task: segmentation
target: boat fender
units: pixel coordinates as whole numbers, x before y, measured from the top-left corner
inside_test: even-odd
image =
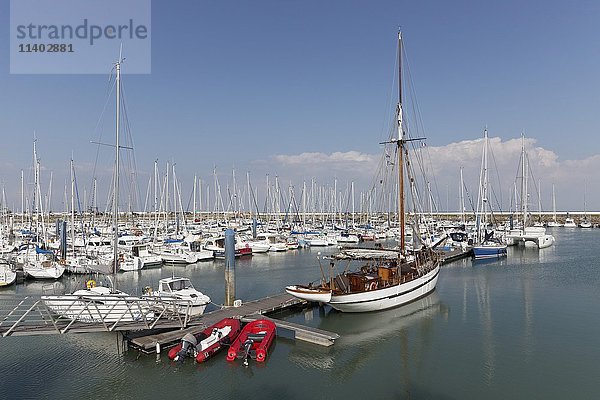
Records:
[[[86,285],[87,289],[91,289],[95,287],[96,287],[96,281],[92,279],[86,282]]]
[[[371,282],[369,286],[369,290],[373,290],[377,289],[377,282]]]

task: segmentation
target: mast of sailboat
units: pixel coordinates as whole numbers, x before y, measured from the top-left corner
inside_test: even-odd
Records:
[[[398,160],[398,205],[400,232],[400,249],[402,256],[405,252],[405,230],[404,197],[404,167],[403,169],[404,134],[402,124],[402,119],[403,115],[402,104],[403,99],[402,90],[402,33],[398,32],[398,64],[399,74],[398,78],[399,90],[398,115],[397,122],[398,120],[398,138],[397,142]]]
[[[402,81],[402,33],[399,31],[398,38],[398,61],[399,75],[398,79],[399,85],[399,98],[397,110],[397,123],[398,139],[380,143],[381,144],[396,144],[397,148],[398,178],[398,217],[400,232],[400,254],[404,255],[405,251],[405,204],[404,181],[404,144],[410,141],[423,140],[426,138],[412,138],[406,139],[404,130],[403,129],[403,115],[402,102],[403,98]]]
[[[464,185],[463,172],[463,168],[461,165],[460,170],[460,192],[459,190],[460,196],[460,207],[461,223],[464,224],[465,222],[465,212],[464,191]]]
[[[70,163],[71,183],[71,238],[72,246],[71,250],[73,254],[73,257],[75,257],[75,186],[74,165],[74,161],[72,156]],[[65,255],[66,253],[66,243],[63,245],[65,249]]]
[[[556,224],[556,210],[555,193],[555,187],[553,182],[552,187],[552,193],[553,211],[553,220]]]
[[[116,69],[116,131],[115,154],[115,173],[113,193],[113,209],[114,213],[113,218],[113,231],[114,235],[113,252],[114,259],[113,262],[113,272],[115,276],[118,271],[118,212],[119,184],[119,146],[120,114],[120,67],[122,60],[120,51],[118,62],[117,60],[115,67]]]
[[[524,132],[522,132],[522,140],[521,163],[522,163],[521,168],[523,176],[522,177],[521,200],[522,215],[523,223],[523,230],[527,224],[527,203],[528,199],[527,190],[528,190],[527,185],[527,167],[525,149],[525,141]]]

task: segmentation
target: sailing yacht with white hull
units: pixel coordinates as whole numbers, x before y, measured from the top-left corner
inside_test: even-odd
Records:
[[[332,261],[330,279],[323,278],[318,286],[295,285],[286,287],[286,292],[296,297],[310,301],[318,301],[329,305],[335,309],[344,312],[367,312],[388,309],[406,304],[425,296],[435,289],[440,271],[440,261],[433,249],[429,247],[422,247],[417,250],[408,251],[405,241],[405,192],[404,181],[406,172],[409,182],[413,182],[409,163],[407,159],[407,143],[421,138],[408,138],[403,121],[402,94],[402,34],[398,33],[399,99],[397,110],[397,128],[398,138],[385,143],[396,144],[398,175],[398,210],[400,233],[399,250],[394,258],[365,265],[351,272],[347,269],[337,275],[333,274],[334,263]]]
[[[120,267],[120,260],[118,248],[119,237],[118,230],[119,163],[119,152],[121,147],[119,139],[120,127],[119,129],[121,103],[120,99],[121,91],[121,64],[123,60],[120,53],[119,58],[115,65],[116,77],[116,129],[115,152],[115,169],[113,193],[113,257],[107,257],[107,267],[112,271],[102,271],[102,265],[95,265],[94,270],[107,275],[108,285],[99,285],[95,280],[91,279],[86,282],[86,287],[64,295],[50,295],[41,297],[42,301],[55,313],[70,320],[93,323],[112,323],[134,321],[152,320],[155,316],[146,299],[129,295],[117,289],[107,274],[116,275]]]

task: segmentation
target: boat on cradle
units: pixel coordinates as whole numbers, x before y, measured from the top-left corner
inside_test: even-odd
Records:
[[[231,318],[226,318],[196,334],[187,333],[182,339],[181,343],[171,349],[168,354],[169,359],[182,362],[186,356],[192,358],[197,362],[204,362],[224,347],[232,344],[241,332],[241,325],[239,319]]]
[[[165,305],[171,302],[176,312],[180,314],[195,315],[199,315],[203,314],[206,307],[211,301],[210,297],[195,289],[191,282],[188,278],[172,276],[174,277],[159,279],[158,290],[154,292],[151,287],[146,287],[144,291],[147,296],[159,298],[166,301]]]
[[[405,130],[406,126],[403,122],[402,94],[400,95],[396,114],[397,138],[385,143],[395,145],[396,163],[386,163],[385,168],[395,168],[392,172],[398,179],[398,211],[400,232],[399,249],[391,259],[379,259],[367,260],[360,258],[354,259],[362,264],[353,270],[345,261],[343,272],[335,273],[335,262],[331,261],[329,268],[329,278],[322,272],[321,282],[313,286],[292,285],[286,288],[286,292],[298,298],[310,301],[321,301],[342,312],[367,312],[386,309],[403,305],[427,295],[435,289],[440,271],[440,258],[433,248],[420,243],[411,250],[406,244],[405,224],[407,218],[404,199],[405,191],[404,182],[406,173],[409,182],[413,182],[412,168],[407,168],[408,161],[406,156],[409,144],[423,138],[410,138]],[[400,76],[402,63],[402,37],[400,33],[398,37]],[[419,232],[419,221],[416,216],[414,222],[416,231]],[[398,79],[400,86],[399,94],[402,93],[402,79]],[[419,201],[413,197],[411,204],[415,205]],[[380,171],[385,174],[390,171]]]
[[[129,295],[113,288],[112,284],[98,286],[96,280],[91,279],[86,282],[86,287],[64,295],[49,295],[41,296],[42,300],[51,311],[67,319],[90,323],[109,323],[154,320],[154,313],[151,309],[151,303],[142,298]],[[107,277],[107,282],[111,281]]]
[[[268,350],[276,336],[276,326],[274,322],[266,319],[260,319],[247,323],[238,336],[229,347],[226,359],[231,362],[237,359],[244,359],[244,365],[248,366],[248,356],[258,362],[265,362],[268,352]]]
[[[16,273],[14,269],[12,264],[8,261],[4,259],[0,259],[0,287],[6,286],[10,285],[14,283],[16,279]]]

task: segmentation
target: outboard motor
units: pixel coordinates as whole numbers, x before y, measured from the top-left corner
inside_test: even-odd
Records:
[[[182,347],[173,361],[178,361],[182,362],[186,355],[193,357],[197,342],[196,338],[193,334],[189,333],[182,338]]]
[[[243,364],[246,368],[249,364],[248,362],[248,358],[250,351],[250,350],[254,342],[252,339],[248,339],[243,343],[244,349],[244,359]]]

